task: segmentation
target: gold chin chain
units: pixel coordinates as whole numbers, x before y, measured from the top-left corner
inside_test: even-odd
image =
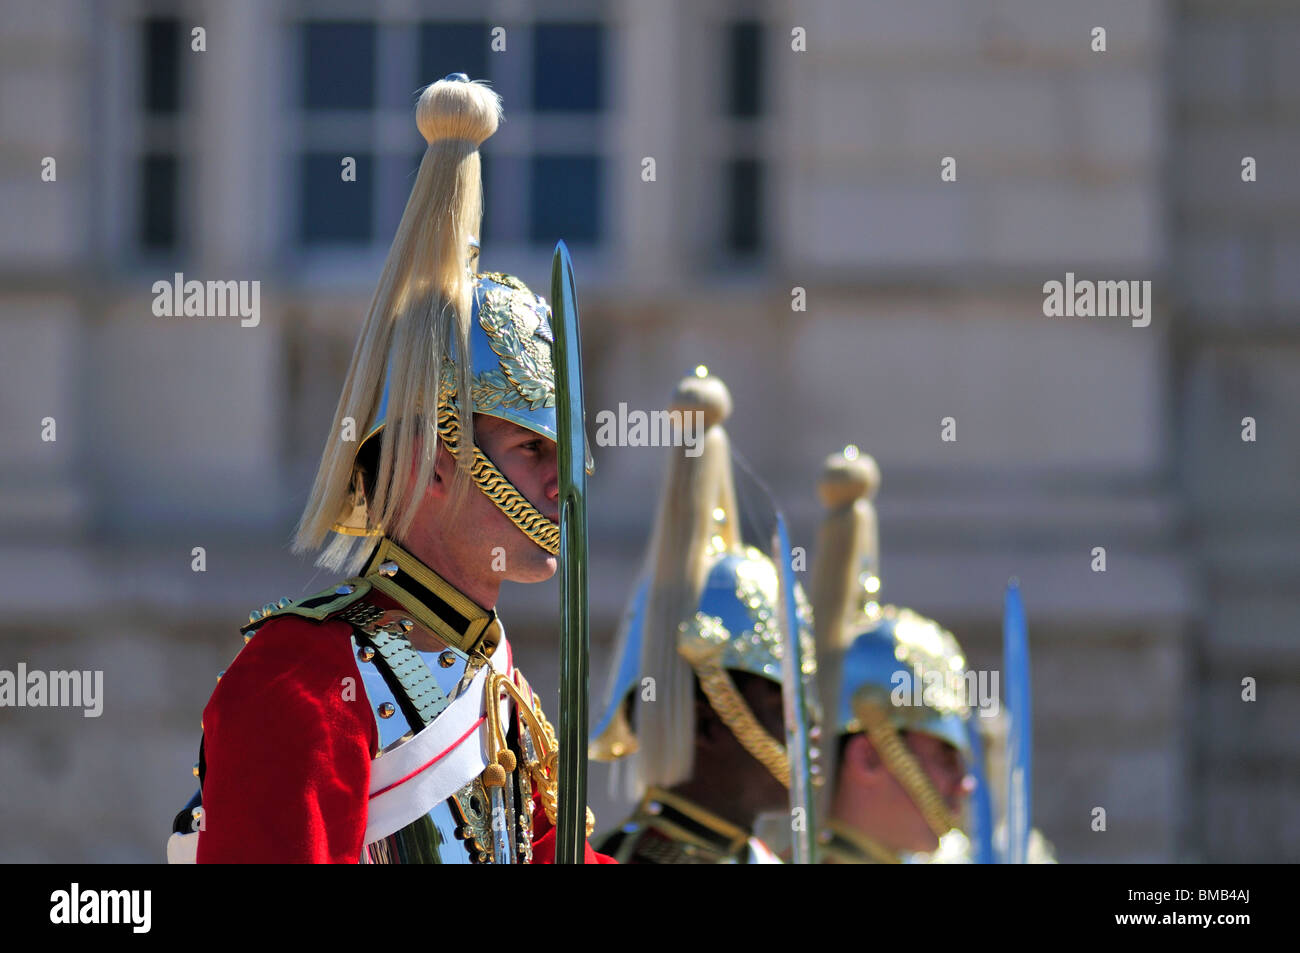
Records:
[[[692,663],[706,697],[714,711],[747,751],[768,769],[771,774],[786,787],[790,787],[790,767],[786,749],[768,734],[750,710],[724,669],[713,659],[695,659]]]
[[[481,776],[484,784],[488,788],[505,786],[509,774],[518,768],[516,756],[508,746],[505,728],[500,717],[499,702],[502,691],[515,703],[517,711],[530,730],[538,757],[523,766],[538,792],[546,815],[553,828],[557,825],[557,810],[559,761],[558,744],[553,728],[539,707],[530,703],[508,675],[489,669],[485,686],[485,706],[488,730],[487,734],[488,764]],[[595,817],[588,806],[586,810],[586,835],[591,836],[595,826]]]
[[[881,706],[871,703],[860,703],[856,709],[859,720],[888,769],[901,784],[918,809],[936,837],[941,837],[950,830],[960,826],[959,819],[953,815],[916,759],[906,746]]]
[[[548,553],[558,556],[560,533],[559,526],[544,515],[525,497],[521,494],[482,451],[474,444],[473,451],[472,478],[482,491],[526,536]],[[461,433],[455,406],[444,400],[439,406],[438,427],[440,436],[453,456],[458,455]]]

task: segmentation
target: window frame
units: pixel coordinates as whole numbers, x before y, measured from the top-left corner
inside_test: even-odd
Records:
[[[553,242],[531,242],[531,164],[535,157],[574,154],[594,157],[601,171],[596,193],[596,241],[569,243],[593,267],[603,272],[608,266],[608,247],[616,243],[612,173],[619,159],[609,100],[615,84],[613,53],[617,21],[610,6],[593,0],[545,3],[541,10],[522,10],[503,0],[490,0],[470,17],[462,10],[430,11],[384,0],[367,12],[350,3],[321,9],[316,4],[289,4],[282,14],[284,56],[281,77],[287,132],[278,152],[281,202],[278,243],[283,259],[306,280],[328,286],[373,280],[385,257],[412,183],[422,145],[411,115],[416,91],[405,78],[419,71],[421,27],[435,22],[486,24],[489,43],[493,27],[504,26],[510,53],[492,65],[492,83],[506,102],[506,120],[482,151],[493,179],[485,198],[485,242],[481,267],[529,275],[548,274]],[[376,103],[369,113],[366,148],[354,147],[373,158],[376,180],[372,197],[373,231],[369,243],[306,243],[302,242],[300,161],[306,153],[330,151],[331,136],[343,140],[341,114],[312,116],[304,104],[303,22],[364,21],[376,25]],[[590,113],[532,112],[529,92],[533,63],[533,26],[542,23],[593,23],[600,27],[602,86],[599,111]],[[394,160],[406,171],[400,183],[389,180]],[[522,173],[508,182],[502,169],[514,165]]]

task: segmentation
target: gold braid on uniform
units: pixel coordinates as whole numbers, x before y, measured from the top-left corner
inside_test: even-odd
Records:
[[[508,774],[517,768],[517,758],[507,745],[506,732],[500,717],[499,703],[502,690],[514,701],[518,712],[529,728],[539,758],[524,765],[539,794],[546,815],[552,826],[557,826],[559,756],[557,740],[553,728],[540,709],[525,698],[510,676],[490,669],[485,683],[485,703],[487,726],[488,764],[481,776],[486,787],[505,786]],[[595,826],[595,817],[589,807],[586,811],[586,835],[591,836]]]
[[[949,809],[916,759],[907,748],[880,705],[864,701],[855,707],[858,718],[886,766],[907,792],[936,836],[941,837],[955,827],[959,827],[959,822]]]
[[[544,515],[514,487],[478,446],[473,445],[472,476],[475,482],[488,497],[525,535],[548,553],[558,556],[560,533],[559,526]],[[440,436],[453,456],[457,455],[460,444],[460,423],[454,406],[444,399],[439,406],[438,428]]]
[[[697,659],[692,663],[700,682],[701,687],[714,711],[747,751],[762,764],[786,787],[790,787],[790,767],[786,749],[768,734],[750,710],[725,670],[713,659]]]

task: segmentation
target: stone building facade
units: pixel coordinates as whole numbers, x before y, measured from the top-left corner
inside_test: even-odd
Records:
[[[419,156],[410,93],[448,71],[487,75],[506,98],[507,122],[488,144],[484,262],[544,289],[553,238],[571,237],[581,290],[589,408],[660,408],[679,375],[704,362],[733,389],[732,441],[790,514],[796,543],[810,546],[818,516],[812,486],[823,455],[852,441],[880,461],[884,596],[934,616],[958,633],[977,668],[998,668],[1001,587],[1016,574],[1026,595],[1035,673],[1036,820],[1066,861],[1293,860],[1300,858],[1300,749],[1288,727],[1300,702],[1297,309],[1297,67],[1300,15],[1283,2],[1108,0],[1087,5],[1006,0],[480,3],[238,1],[177,3],[12,0],[0,44],[0,341],[0,522],[4,594],[0,665],[104,670],[105,714],[0,709],[0,860],[159,860],[170,817],[190,795],[201,709],[251,607],[321,589],[330,581],[286,552],[352,345]],[[599,447],[592,493],[594,696],[648,527],[663,451]],[[1042,285],[1066,277],[1152,282],[1153,320],[1045,317]],[[260,319],[156,317],[151,287],[174,276],[260,282]],[[503,591],[502,614],[534,685],[555,685],[554,584]],[[593,766],[592,801],[603,824],[620,816]],[[1242,157],[1257,158],[1257,181],[1241,181]],[[357,181],[339,178],[342,158],[356,159]],[[1258,701],[1240,700],[1246,677],[1257,679]],[[1257,440],[1242,441],[1243,417],[1257,421]]]

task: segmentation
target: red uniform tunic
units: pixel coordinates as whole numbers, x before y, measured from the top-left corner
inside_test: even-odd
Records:
[[[318,623],[290,615],[268,621],[240,653],[220,681],[204,711],[204,751],[203,818],[198,845],[198,863],[356,863],[361,855],[367,819],[371,764],[380,742],[352,652],[349,624],[341,621]],[[533,863],[554,862],[555,835],[535,795]],[[585,863],[614,863],[585,845]]]

